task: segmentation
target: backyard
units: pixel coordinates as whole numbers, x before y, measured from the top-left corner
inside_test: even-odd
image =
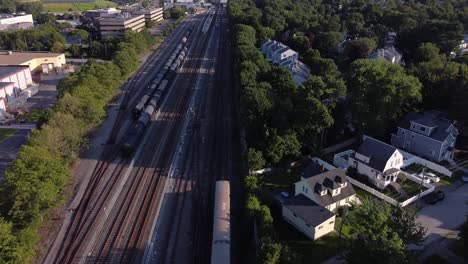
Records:
[[[1,128],[0,131],[0,142],[4,140],[15,133],[18,130],[7,128]]]
[[[44,9],[48,12],[57,12],[78,11],[83,11],[92,9],[96,9],[112,7],[117,7],[118,5],[117,3],[105,0],[98,0],[94,2],[72,2],[50,3],[44,3],[43,5]]]
[[[275,218],[275,227],[280,241],[298,253],[302,256],[302,263],[307,263],[312,261],[314,263],[320,263],[334,256],[339,252],[340,244],[346,241],[341,241],[337,233],[333,232],[315,241],[312,240],[301,233],[293,226],[282,219]]]

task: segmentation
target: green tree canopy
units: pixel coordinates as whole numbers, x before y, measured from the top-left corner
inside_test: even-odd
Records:
[[[393,122],[397,121],[401,118],[403,114],[415,108],[421,100],[421,89],[422,85],[416,77],[406,74],[401,66],[392,64],[380,59],[378,60],[358,60],[352,63],[347,78],[347,83],[351,98],[351,106],[354,114],[354,118],[360,122],[364,123],[365,128],[378,133],[382,133]]]

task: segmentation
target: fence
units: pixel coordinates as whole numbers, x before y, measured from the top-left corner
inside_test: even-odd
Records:
[[[418,195],[412,197],[408,199],[401,203],[399,204],[403,207],[404,207],[413,202],[417,200],[434,191],[435,187],[436,186],[432,186],[432,187],[426,190]]]
[[[336,167],[326,162],[319,158],[315,157],[314,156],[311,160],[318,164],[323,166],[325,169],[330,170],[336,169]]]
[[[353,184],[379,198],[395,206],[399,206],[399,204],[397,201],[390,197],[358,181],[348,176],[347,177],[348,181]]]
[[[429,184],[423,183],[423,186],[427,187],[428,189],[423,192],[408,199],[402,202],[401,203],[390,197],[364,184],[348,176],[347,177],[348,181],[352,184],[357,186],[362,189],[383,200],[395,206],[399,206],[404,207],[417,200],[434,191],[435,187],[434,186]],[[407,174],[408,178],[408,179],[413,180],[413,178],[419,179],[418,178]]]
[[[425,159],[419,157],[410,153],[400,150],[399,150],[402,154],[404,158],[403,166],[405,167],[410,165],[414,163],[419,164],[428,168],[434,171],[438,172],[447,176],[451,177],[453,173],[445,167],[438,164]]]
[[[341,152],[334,155],[334,157],[333,164],[338,167],[343,168],[347,168],[348,166],[348,157],[354,155],[355,151],[351,150],[346,150],[348,151]]]

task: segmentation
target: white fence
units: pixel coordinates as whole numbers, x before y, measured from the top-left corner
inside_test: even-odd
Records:
[[[414,164],[418,164],[426,167],[430,169],[445,175],[451,177],[453,173],[445,167],[438,164],[425,159],[419,157],[410,153],[400,150],[399,150],[402,154],[404,158],[403,167],[410,166],[408,165]]]
[[[423,186],[427,187],[428,189],[423,192],[408,199],[402,202],[401,203],[390,197],[380,192],[375,189],[368,186],[348,176],[347,177],[348,181],[354,185],[359,187],[360,188],[385,201],[395,206],[399,206],[404,207],[417,200],[434,191],[435,187],[432,185],[424,183]],[[409,177],[417,178],[408,174],[408,177],[410,180],[413,179]]]
[[[336,167],[330,164],[319,158],[315,157],[314,157],[310,159],[312,160],[312,161],[324,167],[325,169],[330,170],[336,169]]]
[[[334,157],[333,164],[338,167],[343,168],[347,168],[348,166],[348,157],[354,155],[355,151],[353,150],[346,150],[348,151],[341,152],[334,155]]]
[[[399,204],[396,200],[364,184],[348,176],[347,177],[348,181],[362,189],[381,199],[386,201],[391,204],[395,206],[398,206]]]

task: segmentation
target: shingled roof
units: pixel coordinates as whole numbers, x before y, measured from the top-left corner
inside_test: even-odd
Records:
[[[411,112],[407,114],[399,126],[403,128],[411,131],[416,133],[420,133],[417,131],[413,131],[410,127],[412,122],[426,127],[435,128],[431,133],[429,137],[439,141],[444,141],[448,137],[451,132],[447,129],[452,125],[452,122],[443,115],[443,113],[436,111],[431,111],[423,113]]]
[[[361,145],[356,152],[360,154],[370,158],[369,162],[366,164],[370,167],[381,172],[385,169],[386,164],[393,154],[397,149],[390,145],[370,137],[367,137]],[[365,161],[359,160],[363,163]]]
[[[345,187],[341,187],[340,194],[333,196],[328,192],[324,196],[320,195],[320,191],[325,190],[332,190],[340,187],[340,183],[344,183],[348,181],[347,180],[345,170],[338,168],[333,170],[327,171],[317,175],[308,178],[304,180],[315,193],[315,197],[319,200],[319,204],[322,206],[327,206],[331,204],[335,203],[353,195],[356,193],[351,184],[347,183]]]
[[[299,195],[292,197],[288,199],[284,202],[284,206],[290,210],[296,215],[302,219],[303,219],[306,224],[310,225],[315,227],[321,225],[321,224],[334,216],[334,214],[330,211],[311,200],[304,195],[300,193]]]

